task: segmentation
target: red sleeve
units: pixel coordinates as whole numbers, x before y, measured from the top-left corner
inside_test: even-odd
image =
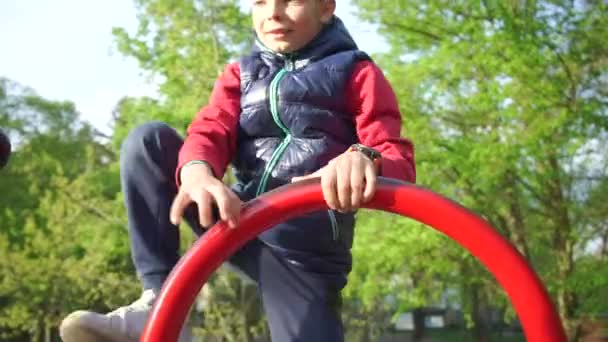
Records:
[[[179,153],[178,164],[176,172],[176,180],[179,185],[179,174],[183,165],[193,160],[199,160],[207,162],[213,170],[215,176],[221,179],[236,149],[238,119],[240,112],[240,72],[238,63],[227,64],[223,73],[216,82],[208,104],[202,108],[188,128],[185,141]]]
[[[402,119],[395,94],[391,86],[384,76],[381,70],[371,61],[362,61],[356,65],[346,89],[347,98],[351,111],[355,116],[356,129],[360,143],[378,150],[382,156],[382,176],[399,179],[410,182],[415,182],[415,166],[413,145],[411,141],[401,137]]]

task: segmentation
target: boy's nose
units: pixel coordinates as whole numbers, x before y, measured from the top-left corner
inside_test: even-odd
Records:
[[[285,9],[284,7],[285,7],[284,1],[278,0],[269,0],[268,2],[267,0],[266,13],[266,18],[269,20],[279,20],[281,19]]]

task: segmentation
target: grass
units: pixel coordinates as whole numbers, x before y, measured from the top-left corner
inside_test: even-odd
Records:
[[[465,330],[443,329],[427,329],[423,342],[468,342],[475,341],[471,332]],[[493,333],[490,340],[492,342],[525,342],[526,340],[522,332],[512,333],[504,333],[504,334],[498,333]],[[390,334],[384,338],[379,340],[383,342],[389,342],[398,341],[403,342],[408,341],[412,341],[411,332],[399,332],[397,333]]]
[[[474,341],[471,331],[439,330],[437,330],[432,330],[428,331],[427,336],[432,338],[433,342],[463,342]],[[526,342],[525,338],[522,333],[505,334],[495,333],[491,336],[491,342]]]

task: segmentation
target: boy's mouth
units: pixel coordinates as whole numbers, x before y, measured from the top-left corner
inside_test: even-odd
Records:
[[[273,29],[275,30],[270,30],[265,33],[274,36],[284,36],[290,33],[293,30],[285,29]]]

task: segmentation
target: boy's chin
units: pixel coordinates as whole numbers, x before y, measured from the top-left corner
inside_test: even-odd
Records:
[[[290,53],[294,51],[295,50],[289,47],[276,47],[272,49],[274,51],[281,54],[286,54]]]
[[[278,42],[274,43],[266,44],[268,45],[266,46],[276,53],[285,54],[293,52],[296,50],[293,45],[286,42]]]

